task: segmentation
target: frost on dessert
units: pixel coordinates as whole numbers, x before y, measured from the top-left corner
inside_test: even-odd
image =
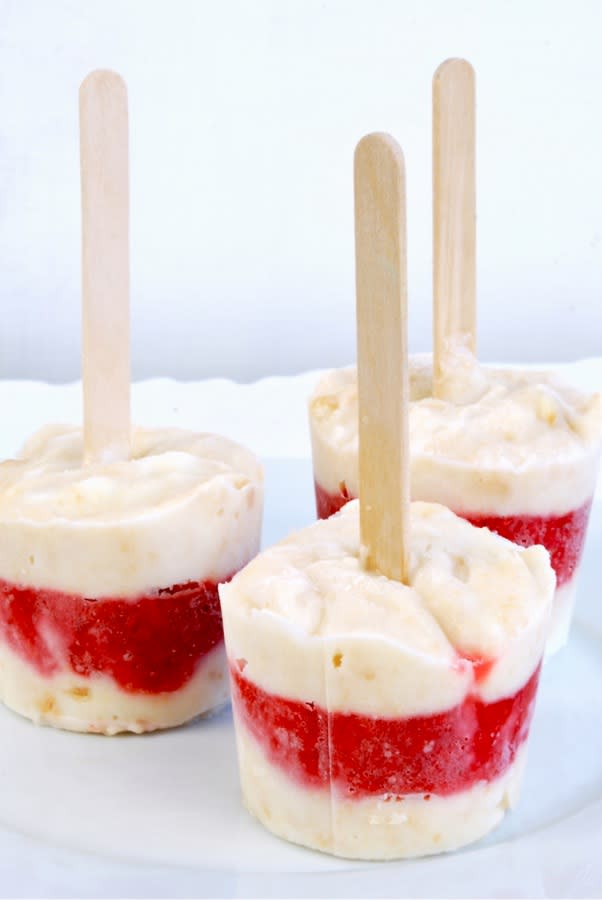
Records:
[[[554,650],[566,642],[574,603],[579,566],[596,479],[602,442],[602,396],[583,394],[551,374],[529,370],[493,369],[464,358],[448,373],[443,399],[433,398],[431,357],[419,354],[410,359],[410,425],[412,498],[441,503],[478,525],[486,526],[525,547],[540,543],[549,550],[558,581],[548,647]],[[323,377],[309,402],[317,512],[321,518],[334,514],[349,499],[358,495],[357,452],[357,390],[355,368],[336,370]]]
[[[20,459],[0,463],[0,698],[10,708],[36,721],[69,729],[113,734],[122,731],[142,732],[177,725],[221,705],[229,692],[217,583],[227,580],[258,551],[262,506],[262,474],[251,453],[223,438],[171,429],[133,431],[131,457],[122,462],[82,464],[82,430],[57,426],[44,428],[27,443]]]
[[[220,592],[231,678],[242,791],[247,808],[271,831],[292,841],[343,856],[377,859],[422,855],[455,848],[477,839],[498,824],[518,795],[554,586],[554,576],[543,548],[523,550],[487,530],[478,529],[437,504],[412,503],[409,584],[405,585],[364,569],[359,562],[358,503],[350,501],[341,512],[302,531],[259,555]]]

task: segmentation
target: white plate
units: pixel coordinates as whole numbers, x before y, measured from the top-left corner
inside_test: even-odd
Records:
[[[597,565],[602,543],[602,502],[594,505],[579,596],[577,618],[569,647],[544,668],[532,736],[529,762],[521,805],[491,837],[460,853],[405,863],[367,864],[337,860],[289,845],[268,834],[244,812],[239,801],[230,711],[178,730],[156,735],[113,738],[70,734],[37,727],[0,708],[0,891],[3,896],[412,896],[582,896],[602,893],[602,612]],[[222,430],[241,438],[240,422],[249,401],[263,400],[261,433],[248,436],[278,451],[295,435],[311,376],[232,390]],[[310,460],[289,456],[267,459],[265,544],[312,520],[314,515]],[[136,387],[140,421],[158,419],[199,426],[196,418],[218,416],[202,387],[154,382]],[[54,405],[54,418],[75,418],[78,398],[75,388],[41,389],[34,402]],[[25,436],[16,429],[9,450]],[[306,454],[306,442],[293,444]],[[147,402],[155,415],[145,416]]]

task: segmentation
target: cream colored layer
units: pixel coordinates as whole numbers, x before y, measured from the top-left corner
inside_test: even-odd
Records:
[[[224,645],[220,644],[205,656],[193,677],[178,691],[156,695],[134,694],[123,691],[115,682],[104,676],[85,678],[70,672],[61,673],[48,678],[42,676],[31,666],[18,657],[5,645],[0,645],[0,699],[8,708],[38,724],[49,725],[67,730],[112,735],[122,732],[141,733],[178,726],[199,715],[204,714],[224,704],[229,696],[228,678]]]
[[[410,361],[410,422],[412,495],[415,499],[441,503],[458,511],[478,513],[560,515],[578,508],[593,496],[602,442],[602,394],[585,395],[563,383],[553,375],[534,371],[501,370],[478,366],[460,366],[457,379],[450,379],[449,399],[441,400],[432,398],[431,357],[415,355]],[[338,494],[343,483],[351,496],[358,497],[357,428],[357,389],[355,368],[333,370],[321,379],[310,400],[309,412],[314,472],[317,483],[328,493]]]
[[[57,590],[95,598],[111,596],[128,597],[187,581],[220,580],[240,568],[258,551],[260,536],[262,508],[262,469],[249,451],[219,436],[193,434],[176,429],[133,430],[131,460],[124,462],[82,466],[82,430],[57,426],[43,429],[24,448],[22,458],[0,463],[0,579],[20,585]]]
[[[244,727],[235,719],[242,794],[246,807],[265,827],[278,836],[295,843],[342,857],[375,860],[415,857],[454,850],[479,839],[498,825],[506,812],[518,802],[526,756],[526,746],[522,747],[505,773],[496,780],[447,797],[410,795],[398,800],[379,797],[358,799],[344,799],[329,791],[305,789],[269,762],[256,742]]]
[[[229,659],[244,667],[245,676],[268,692],[292,699],[315,702],[328,709],[391,717],[401,717],[442,711],[459,704],[470,691],[489,701],[514,694],[531,676],[543,654],[555,581],[545,549],[536,546],[526,551],[485,529],[477,529],[439,505],[412,503],[409,584],[404,585],[364,569],[360,562],[358,502],[349,503],[337,516],[318,522],[261,553],[228,584],[219,586]],[[472,667],[459,654],[497,660],[486,677],[476,684]]]
[[[570,581],[557,588],[555,592],[546,650],[546,656],[550,656],[564,647],[568,639],[575,604],[579,571],[578,568]]]

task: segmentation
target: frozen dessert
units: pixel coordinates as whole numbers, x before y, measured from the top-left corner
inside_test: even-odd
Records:
[[[417,856],[453,849],[475,840],[494,828],[517,800],[554,589],[554,575],[543,547],[520,548],[486,529],[478,529],[438,504],[412,503],[408,585],[363,568],[359,539],[359,504],[353,500],[332,518],[317,522],[260,554],[228,583],[220,585],[243,799],[250,812],[272,832],[293,842],[345,857],[375,859]]]
[[[411,488],[413,499],[442,503],[477,525],[484,525],[523,546],[542,543],[548,550],[558,579],[548,649],[555,650],[566,641],[573,609],[579,567],[598,469],[602,442],[602,396],[583,394],[551,374],[532,370],[495,369],[477,364],[471,356],[458,354],[445,379],[441,396],[433,398],[431,357],[422,354],[410,358],[410,401]],[[352,368],[331,371],[321,379],[309,403],[315,485],[318,516],[329,516],[358,493],[357,450],[358,442],[356,369]]]
[[[83,464],[82,429],[49,425],[30,439],[19,458],[0,463],[0,699],[11,709],[35,721],[67,729],[112,734],[123,731],[143,732],[178,725],[227,701],[228,682],[217,584],[230,578],[256,554],[259,545],[262,509],[262,472],[249,451],[221,437],[172,429],[133,430],[129,460]]]

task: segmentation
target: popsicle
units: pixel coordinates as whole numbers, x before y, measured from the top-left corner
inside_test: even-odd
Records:
[[[350,858],[385,859],[419,856],[458,848],[488,833],[518,800],[555,578],[544,547],[522,549],[486,529],[475,527],[439,504],[410,502],[407,439],[407,390],[404,183],[402,151],[389,136],[371,135],[359,142],[355,160],[360,459],[360,497],[327,520],[317,522],[262,553],[220,589],[243,799],[248,810],[274,834],[311,848]]]
[[[84,82],[80,91],[83,231],[83,366],[84,428],[48,425],[26,443],[19,458],[0,463],[0,701],[33,721],[72,730],[113,734],[124,731],[144,732],[178,725],[224,704],[229,694],[218,587],[253,557],[259,548],[262,510],[262,471],[252,454],[226,438],[176,429],[143,429],[130,426],[127,97],[124,82],[112,72],[93,72]]]
[[[512,370],[480,365],[476,357],[474,135],[474,72],[464,60],[451,60],[439,67],[433,82],[434,162],[434,356],[417,355],[410,360],[410,429],[412,498],[440,502],[476,524],[486,526],[523,546],[543,543],[550,553],[558,581],[548,646],[551,653],[567,641],[574,603],[579,569],[602,448],[602,395],[580,392],[551,373],[530,369]],[[309,402],[317,512],[320,517],[329,516],[351,498],[358,496],[358,407],[355,369],[347,368],[327,373],[319,382]]]

